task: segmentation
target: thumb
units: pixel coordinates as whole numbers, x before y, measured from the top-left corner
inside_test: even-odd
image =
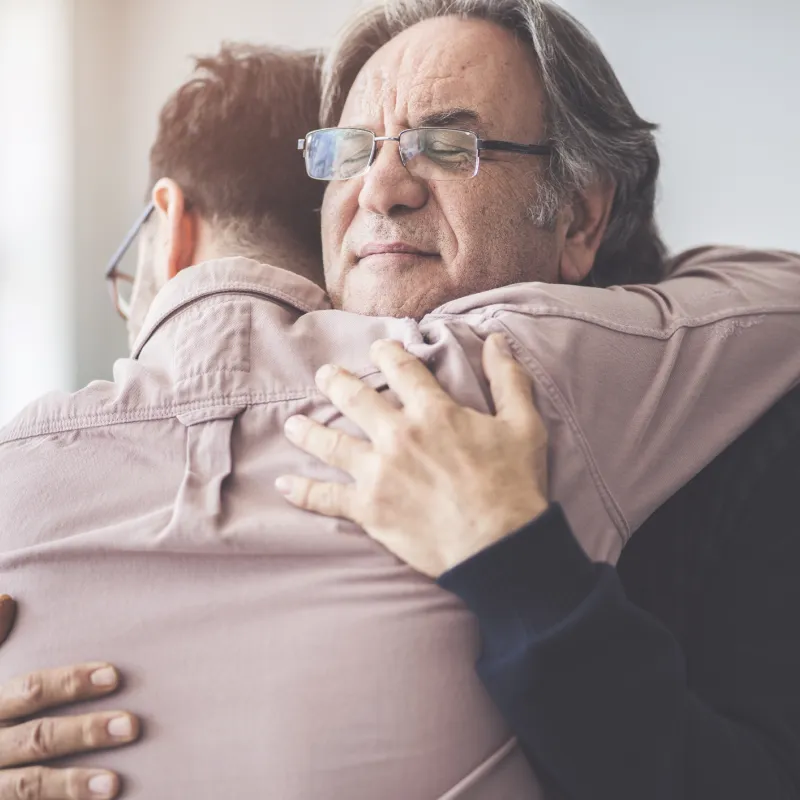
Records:
[[[486,341],[482,353],[483,368],[489,383],[497,417],[501,418],[516,426],[530,426],[531,422],[539,419],[535,408],[531,381],[529,376],[513,357],[509,344],[503,334],[492,334]]]

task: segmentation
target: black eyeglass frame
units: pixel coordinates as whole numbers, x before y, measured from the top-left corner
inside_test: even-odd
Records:
[[[421,130],[442,130],[453,131],[466,134],[475,138],[477,147],[476,154],[476,167],[472,177],[477,176],[480,166],[480,154],[482,150],[509,152],[527,155],[545,156],[553,154],[554,148],[552,144],[525,144],[501,140],[482,139],[473,132],[454,128],[432,127],[405,129],[396,136],[388,136],[378,137],[370,129],[335,127],[312,130],[302,139],[298,139],[297,147],[298,151],[304,152],[309,138],[314,134],[328,131],[341,130],[361,131],[370,134],[373,138],[372,149],[364,172],[352,177],[361,177],[373,164],[376,157],[378,142],[389,141],[395,141],[399,143],[403,134]],[[316,180],[322,180],[329,182],[336,179],[315,178],[308,176]],[[407,166],[400,152],[402,165]],[[348,180],[353,178],[339,179]]]
[[[123,280],[133,284],[134,277],[119,271],[119,265],[138,235],[155,210],[155,204],[151,201],[137,219],[108,263],[105,270],[104,276],[108,286],[112,302],[117,312],[124,320],[128,320],[128,314],[123,311],[119,296],[118,281]]]

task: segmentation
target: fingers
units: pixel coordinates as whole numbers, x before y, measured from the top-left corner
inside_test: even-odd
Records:
[[[385,426],[386,420],[394,418],[401,413],[376,391],[347,371],[332,365],[325,365],[317,372],[316,379],[318,387],[345,416],[359,426],[374,442]]]
[[[0,800],[110,800],[118,795],[120,788],[119,778],[113,773],[98,770],[76,769],[50,769],[38,767],[4,771],[0,773]]]
[[[370,347],[370,355],[374,363],[384,375],[390,388],[395,392],[405,408],[418,409],[423,404],[429,408],[429,402],[439,400],[448,402],[452,401],[429,370],[415,357],[406,351],[400,342],[385,340],[378,340]]]
[[[41,711],[83,700],[88,700],[104,696],[114,691],[119,685],[119,674],[113,666],[102,662],[94,662],[80,665],[41,671],[14,679],[0,686],[0,721],[8,721],[32,715]]]
[[[536,425],[543,427],[540,417],[535,407],[531,379],[522,367],[514,359],[505,338],[502,334],[492,334],[485,342],[482,355],[483,368],[489,383],[496,411],[496,416],[505,420],[519,429],[529,430]]]
[[[291,503],[301,508],[331,517],[341,517],[357,521],[357,515],[354,490],[352,485],[314,481],[297,476],[280,476],[276,482],[276,487],[286,498]]]
[[[0,730],[0,768],[40,762],[67,755],[120,746],[131,743],[137,738],[139,731],[138,721],[130,713],[113,711],[70,717],[50,717],[37,719]]]
[[[288,419],[284,427],[287,438],[294,444],[325,463],[353,474],[360,458],[364,457],[371,449],[369,443],[338,430],[326,427],[302,415],[296,415]]]
[[[0,598],[0,645],[4,642],[8,636],[13,626],[16,614],[16,603],[9,595],[2,595]]]

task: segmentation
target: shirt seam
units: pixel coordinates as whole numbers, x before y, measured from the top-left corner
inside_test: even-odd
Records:
[[[679,331],[688,328],[700,328],[727,320],[768,315],[791,315],[800,313],[800,305],[780,307],[769,306],[751,307],[739,307],[716,312],[700,317],[680,317],[665,327],[642,327],[619,323],[605,317],[585,312],[566,310],[556,306],[501,304],[482,309],[478,308],[471,311],[439,313],[434,312],[426,316],[425,320],[432,319],[446,320],[463,319],[468,315],[477,315],[485,320],[496,318],[505,313],[524,314],[536,317],[552,317],[580,321],[617,332],[661,340],[669,339]]]
[[[159,421],[190,412],[215,407],[225,408],[235,406],[259,406],[282,402],[302,400],[314,397],[324,397],[321,392],[313,387],[300,390],[280,393],[265,393],[215,396],[201,400],[195,400],[158,406],[149,406],[145,409],[92,414],[46,421],[36,425],[15,429],[5,435],[0,435],[0,445],[22,440],[71,431],[141,422]],[[376,369],[361,376],[366,379],[380,372]]]
[[[319,393],[309,390],[272,396],[266,395],[235,395],[204,400],[149,407],[145,409],[101,414],[90,414],[53,421],[15,431],[7,437],[0,437],[0,445],[24,439],[34,438],[41,436],[100,427],[109,427],[136,422],[160,421],[193,411],[216,407],[224,408],[244,405],[248,406],[267,405],[276,402],[305,399]]]
[[[168,320],[179,312],[187,310],[197,303],[222,294],[245,294],[269,302],[282,302],[301,312],[308,313],[315,311],[329,310],[308,304],[288,293],[276,288],[265,288],[262,284],[252,283],[232,282],[217,285],[193,292],[184,297],[177,299],[164,309],[154,321],[145,329],[140,332],[132,354],[133,360],[138,360],[142,351],[155,334]]]

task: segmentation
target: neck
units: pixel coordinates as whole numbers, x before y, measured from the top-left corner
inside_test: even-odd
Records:
[[[324,286],[324,282],[318,233],[304,237],[288,235],[285,229],[270,225],[270,230],[260,229],[257,237],[247,235],[250,231],[235,225],[230,225],[224,230],[206,231],[206,235],[201,235],[195,251],[195,263],[208,260],[237,256],[250,258],[269,265],[278,267],[309,279],[318,285]]]
[[[241,255],[246,255],[263,263],[278,267],[309,279],[318,285],[323,286],[323,278],[320,253],[312,252],[308,246],[288,240],[270,242],[269,247],[259,247],[248,253],[242,251]]]

